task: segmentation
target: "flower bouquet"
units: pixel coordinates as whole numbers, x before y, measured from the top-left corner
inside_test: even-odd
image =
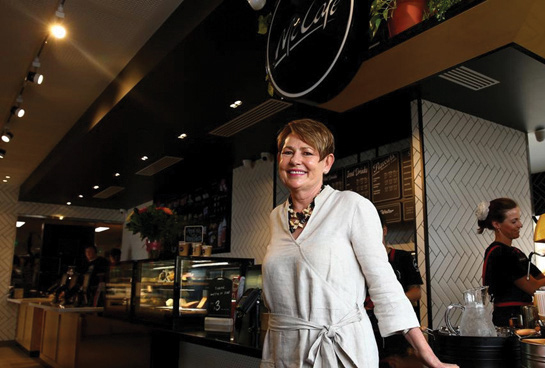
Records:
[[[135,208],[127,218],[126,223],[126,228],[134,234],[140,234],[141,239],[146,241],[145,247],[148,252],[157,251],[161,250],[163,242],[170,244],[176,241],[179,235],[180,227],[176,214],[171,209],[164,207],[157,207],[152,205],[145,208],[139,209]]]

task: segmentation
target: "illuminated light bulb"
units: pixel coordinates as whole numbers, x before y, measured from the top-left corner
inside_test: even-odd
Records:
[[[64,26],[63,26],[59,24],[54,24],[56,25],[51,26],[50,31],[53,36],[58,39],[66,38],[65,37],[67,33],[67,32]]]

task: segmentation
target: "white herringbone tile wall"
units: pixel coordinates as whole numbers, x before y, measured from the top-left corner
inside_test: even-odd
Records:
[[[68,218],[74,218],[96,220],[115,222],[122,222],[125,218],[116,210],[112,210],[82,207],[72,206],[63,206],[29,202],[17,202],[18,190],[8,185],[3,185],[0,189],[0,302],[0,341],[14,340],[15,336],[16,322],[16,304],[8,303],[6,297],[10,283],[16,233],[15,223],[18,215],[30,215],[55,216],[62,215]]]
[[[417,100],[411,103],[411,117],[412,127],[411,146],[413,170],[414,197],[415,207],[415,246],[419,268],[423,282],[421,289],[420,316],[421,325],[425,327],[431,327],[432,323],[429,319],[428,306],[428,276],[426,264],[426,249],[425,238],[426,228],[424,220],[424,204],[423,199],[424,195],[423,186],[423,174],[422,147],[420,133],[420,114]]]
[[[484,250],[493,240],[493,233],[486,231],[481,235],[477,235],[477,221],[473,212],[480,201],[503,197],[513,198],[520,205],[524,227],[519,238],[513,244],[527,254],[533,250],[533,230],[526,134],[473,116],[422,100],[423,155],[425,166],[425,188],[428,230],[430,276],[433,323],[434,328],[445,325],[443,316],[448,304],[462,301],[462,291],[481,285],[481,275]]]
[[[274,178],[274,163],[270,161],[256,160],[251,168],[241,167],[233,169],[233,185],[231,227],[231,252],[218,255],[224,257],[233,257],[254,258],[256,264],[261,264],[265,254],[270,235],[269,228],[269,216],[273,208]]]

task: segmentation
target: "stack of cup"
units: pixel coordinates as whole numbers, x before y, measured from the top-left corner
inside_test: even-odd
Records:
[[[537,305],[539,317],[545,319],[545,290],[540,290],[535,291],[534,298],[535,304]]]
[[[195,242],[193,243],[192,244],[192,256],[196,257],[200,257],[201,256],[202,248],[202,244],[200,243]]]

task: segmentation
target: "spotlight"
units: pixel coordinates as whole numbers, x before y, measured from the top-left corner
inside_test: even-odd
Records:
[[[64,18],[65,16],[63,6],[64,5],[60,4],[59,5],[55,13],[55,16],[59,18]]]
[[[61,39],[65,37],[67,32],[66,31],[66,30],[63,26],[59,24],[54,24],[56,25],[51,26],[50,31],[53,36],[58,39]]]
[[[10,142],[13,137],[13,134],[9,131],[5,130],[1,137],[1,139],[2,141],[7,143]]]
[[[545,129],[543,128],[539,128],[541,129],[537,129],[535,132],[534,131],[537,142],[541,142],[545,140]]]
[[[4,149],[0,149],[0,159],[3,159],[5,157],[6,153],[6,151]]]
[[[43,75],[36,72],[29,72],[27,76],[27,80],[33,83],[40,84],[42,84],[44,78]]]
[[[56,38],[61,39],[65,37],[66,35],[66,29],[61,24],[57,23],[53,25],[52,25],[50,29],[51,34]],[[65,16],[63,6],[61,3],[55,13],[55,16],[60,20],[64,19]]]
[[[11,110],[11,113],[16,116],[20,118],[24,116],[25,112],[26,111],[22,108],[23,107],[13,106]]]
[[[252,8],[252,9],[256,11],[261,10],[264,6],[266,2],[266,0],[247,0],[247,1]]]

